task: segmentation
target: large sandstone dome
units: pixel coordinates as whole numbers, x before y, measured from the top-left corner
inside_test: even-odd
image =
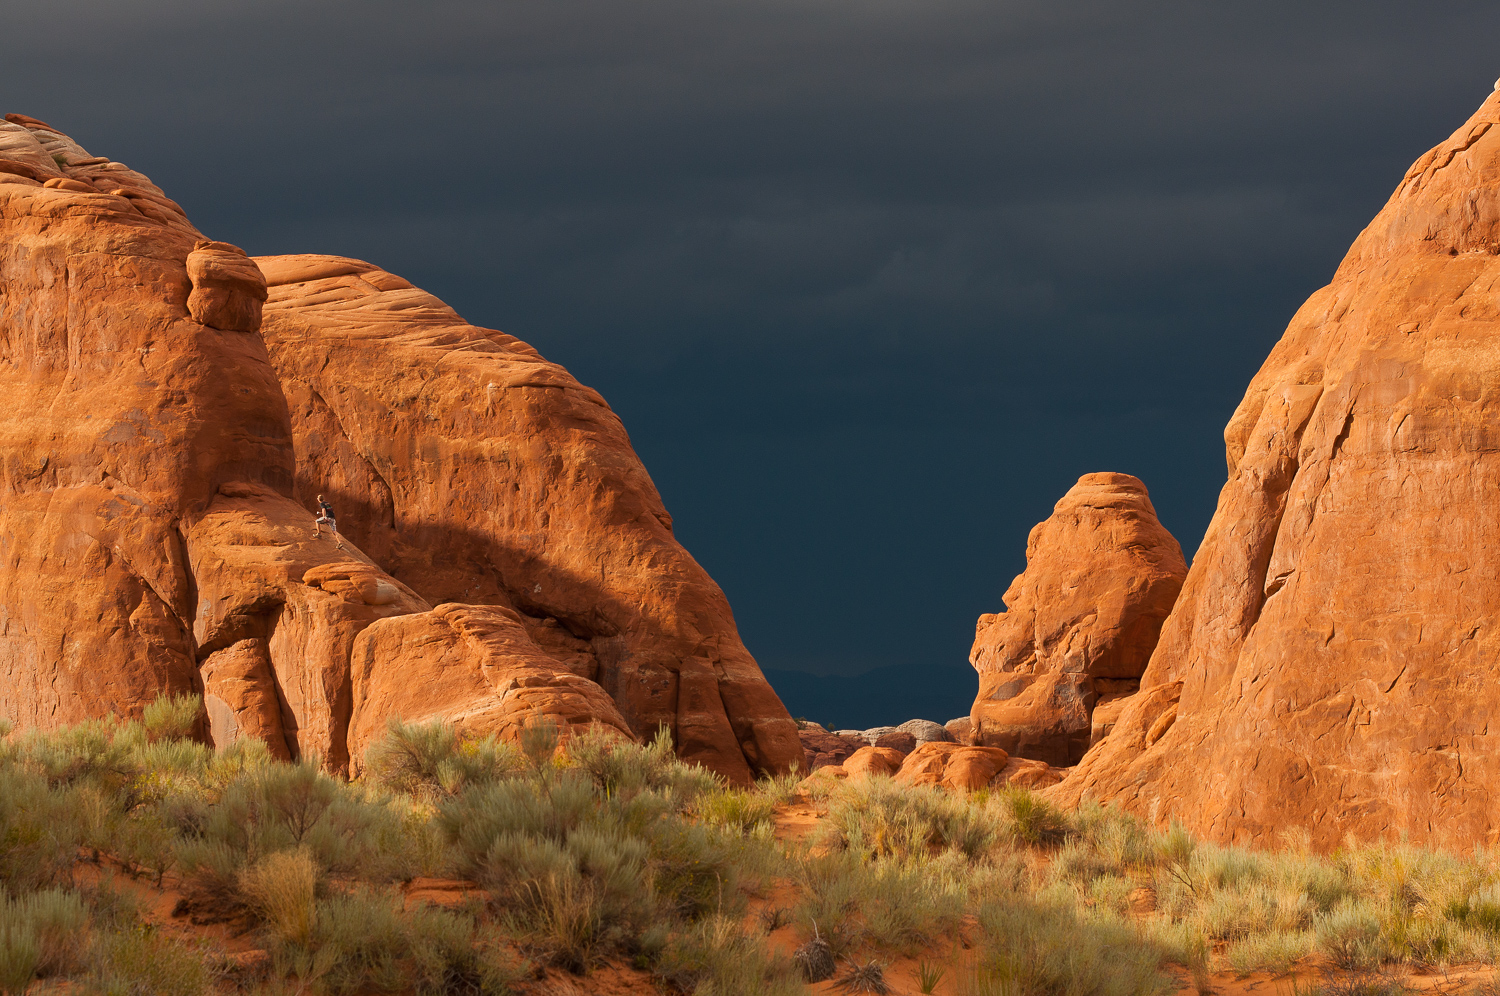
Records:
[[[507,735],[545,715],[571,730],[597,723],[640,738],[668,728],[681,754],[740,782],[803,760],[795,726],[739,638],[724,594],[673,537],[670,516],[606,401],[515,337],[469,325],[439,300],[369,263],[320,255],[250,259],[229,244],[207,242],[176,205],[143,175],[87,151],[43,122],[13,114],[0,123],[0,380],[6,398],[0,517],[0,717],[43,728],[114,713],[134,714],[161,693],[204,692],[212,737],[261,736],[287,757],[316,753],[334,768],[354,767],[388,718],[446,718],[473,732]],[[344,544],[312,533],[312,506],[320,492],[337,508]]]
[[[1214,517],[1142,681],[1114,729],[1056,790],[1064,802],[1091,795],[1163,821],[1179,817],[1193,830],[1221,840],[1268,840],[1288,825],[1308,825],[1319,845],[1336,845],[1349,831],[1363,837],[1409,834],[1414,841],[1458,844],[1493,843],[1500,832],[1500,473],[1500,127],[1500,94],[1494,94],[1452,137],[1415,162],[1384,209],[1358,238],[1329,284],[1304,304],[1254,380],[1225,432],[1229,473]]]

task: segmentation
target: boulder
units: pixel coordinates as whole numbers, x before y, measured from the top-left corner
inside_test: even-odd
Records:
[[[410,722],[445,720],[474,736],[492,735],[515,743],[526,726],[545,716],[551,719],[564,737],[596,727],[629,740],[633,734],[606,692],[595,682],[561,667],[530,638],[519,612],[501,607],[446,603],[428,611],[381,618],[361,629],[351,653],[352,703],[348,739],[353,769],[358,774],[365,751],[383,734],[388,717],[399,716]]]
[[[1052,767],[1045,762],[1022,758],[1009,758],[993,778],[991,784],[997,786],[1011,786],[1036,790],[1048,788],[1060,782],[1069,769]]]
[[[884,734],[877,738],[873,746],[877,748],[883,748],[895,750],[904,756],[914,750],[918,742],[914,735],[904,730],[897,729]]]
[[[928,720],[918,719],[905,721],[894,729],[911,734],[919,744],[933,741],[946,742],[951,742],[952,738],[944,726]]]
[[[944,726],[953,742],[964,744],[971,744],[973,736],[973,725],[970,716],[965,716],[948,721]]]
[[[921,745],[905,758],[896,776],[896,780],[904,784],[913,785],[940,785],[950,755],[958,749],[958,745],[941,742],[930,742]]]
[[[1132,695],[1121,695],[1106,699],[1102,699],[1096,703],[1091,715],[1090,747],[1096,745],[1112,732],[1122,712],[1132,699]]]
[[[1008,756],[1004,750],[991,747],[971,747],[940,741],[930,741],[920,745],[904,759],[895,777],[896,781],[913,786],[931,785],[957,789],[971,790],[987,785],[1005,764]]]
[[[1495,679],[1500,650],[1500,575],[1493,552],[1500,543],[1500,98],[1492,92],[1474,116],[1410,167],[1390,200],[1358,237],[1330,281],[1304,304],[1252,382],[1225,430],[1228,479],[1189,576],[1140,686],[1106,735],[1052,794],[1065,805],[1089,795],[1161,822],[1173,817],[1212,841],[1273,843],[1286,827],[1307,827],[1315,846],[1334,847],[1350,833],[1361,839],[1407,839],[1420,846],[1489,847],[1499,825],[1500,685]]]
[[[843,762],[843,768],[849,778],[893,775],[901,768],[906,755],[899,751],[878,746],[868,746],[860,749]]]
[[[188,298],[188,310],[194,320],[204,325],[227,331],[256,332],[260,329],[263,305],[267,298],[266,280],[253,260],[249,259],[243,250],[227,243],[199,240],[187,258],[186,269],[192,288]]]
[[[1159,522],[1144,485],[1129,474],[1099,473],[1084,475],[1056,505],[1051,516],[1032,530],[1027,543],[1027,567],[1004,594],[1007,612],[980,616],[970,660],[979,673],[979,690],[972,709],[973,737],[980,743],[1059,766],[1076,764],[1091,743],[1091,714],[1104,684],[1115,693],[1120,682],[1134,683],[1143,672],[1187,573],[1178,543]]]
[[[799,740],[805,750],[803,769],[810,772],[824,766],[841,764],[857,750],[866,745],[862,737],[845,736],[807,729],[799,731]]]
[[[273,757],[288,761],[291,756],[280,706],[275,693],[276,684],[275,673],[266,639],[247,637],[207,656],[201,668],[204,685],[204,700],[212,742],[219,746],[227,746],[244,737],[265,741]]]
[[[970,791],[989,786],[1007,762],[1009,756],[999,748],[979,746],[960,746],[950,754],[942,775],[941,784],[947,788]]]

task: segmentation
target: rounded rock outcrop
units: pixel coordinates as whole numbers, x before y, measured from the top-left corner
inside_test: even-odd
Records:
[[[1003,595],[1008,611],[980,616],[970,659],[981,680],[971,714],[971,737],[979,744],[1001,747],[1011,754],[1062,766],[1076,764],[1091,744],[1091,714],[1097,703],[1134,691],[1188,572],[1179,545],[1159,521],[1144,484],[1133,476],[1115,473],[1085,474],[1057,503],[1051,516],[1031,530],[1026,551],[1027,567]]]

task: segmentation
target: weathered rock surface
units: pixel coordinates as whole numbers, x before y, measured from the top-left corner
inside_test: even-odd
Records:
[[[1063,803],[1089,795],[1161,821],[1178,817],[1195,831],[1221,841],[1272,841],[1285,826],[1307,826],[1316,845],[1334,846],[1349,832],[1364,838],[1409,834],[1413,842],[1457,845],[1492,844],[1500,830],[1500,753],[1497,604],[1500,600],[1500,162],[1500,96],[1492,93],[1471,120],[1412,166],[1383,210],[1357,239],[1330,282],[1303,305],[1253,381],[1225,431],[1229,477],[1187,582],[1140,685],[1113,729],[1054,792]]]
[[[1009,611],[980,616],[970,660],[979,673],[980,687],[970,716],[978,743],[1002,748],[1012,754],[1063,766],[1077,763],[1091,743],[1091,712],[1100,697],[1132,687],[1143,672],[1187,572],[1179,545],[1158,520],[1143,483],[1127,474],[1085,474],[1056,505],[1051,516],[1032,530],[1027,543],[1027,567],[1003,595]]]
[[[618,419],[599,395],[513,337],[469,325],[438,299],[367,263],[331,256],[259,258],[270,287],[262,333],[288,399],[297,448],[296,497],[308,504],[317,492],[330,495],[345,535],[429,603],[481,603],[513,609],[533,638],[607,691],[634,735],[649,738],[660,726],[672,731],[680,754],[743,783],[756,771],[781,771],[804,759],[795,726],[739,638],[723,593],[671,535],[671,520]]]
[[[134,714],[161,693],[203,692],[214,738],[261,737],[284,756],[316,755],[344,770],[391,716],[451,719],[469,730],[510,735],[531,716],[548,715],[570,730],[593,723],[643,737],[668,727],[683,755],[740,782],[804,759],[794,725],[739,639],[725,596],[672,537],[669,518],[617,419],[600,397],[515,338],[468,325],[438,300],[367,264],[330,257],[251,259],[235,246],[204,239],[179,208],[143,175],[89,153],[51,126],[9,114],[0,128],[0,383],[10,402],[0,439],[0,710],[23,726],[49,727],[113,713]],[[311,535],[311,497],[330,495],[346,539]]]
[[[877,748],[883,748],[895,750],[904,755],[909,753],[917,747],[918,740],[912,733],[898,729],[884,734],[877,738],[873,746]]]
[[[862,736],[857,738],[805,728],[799,731],[800,742],[804,749],[803,770],[810,772],[822,767],[841,764],[856,751],[867,744]]]
[[[527,724],[542,716],[551,717],[565,735],[599,725],[630,739],[631,730],[605,691],[588,677],[562,668],[529,637],[520,613],[503,607],[445,603],[428,612],[390,616],[370,624],[357,635],[352,653],[352,717],[347,738],[356,771],[367,748],[383,734],[388,717],[400,716],[410,722],[444,719],[475,735],[494,734],[504,739],[516,739]]]
[[[991,780],[991,786],[1012,786],[1036,790],[1048,788],[1060,782],[1069,769],[1054,767],[1043,762],[1029,759],[1011,757]]]
[[[868,746],[860,749],[844,761],[842,765],[849,778],[894,775],[901,767],[906,755],[898,750],[876,746]]]
[[[973,735],[973,725],[970,717],[966,716],[950,720],[944,726],[953,742],[964,744],[971,744]]]
[[[258,266],[239,248],[226,243],[200,240],[187,258],[186,265],[192,288],[188,298],[188,310],[193,319],[201,324],[228,331],[254,332],[260,330],[263,305],[267,297],[266,281]]]
[[[981,746],[965,746],[942,741],[929,741],[918,746],[916,750],[906,756],[895,776],[898,782],[915,786],[931,785],[954,789],[971,790],[987,786],[1008,760],[1008,754],[1000,748]]]
[[[949,742],[953,739],[947,729],[942,725],[932,721],[923,719],[912,719],[898,725],[894,730],[911,734],[918,743],[924,743],[934,741]]]

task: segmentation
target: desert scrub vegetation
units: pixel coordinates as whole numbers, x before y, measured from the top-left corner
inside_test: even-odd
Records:
[[[449,727],[394,722],[366,757],[365,778],[353,783],[323,772],[314,758],[278,763],[254,740],[215,751],[197,742],[199,702],[182,697],[154,703],[139,721],[101,720],[46,734],[0,729],[0,993],[177,994],[520,994],[542,972],[644,971],[664,993],[729,996],[807,992],[809,972],[851,991],[896,990],[888,970],[902,961],[920,991],[981,996],[1149,996],[1208,981],[1210,973],[1279,973],[1310,964],[1347,979],[1389,978],[1409,966],[1493,965],[1500,947],[1500,852],[1447,853],[1396,843],[1349,843],[1330,854],[1314,854],[1303,835],[1260,851],[1201,843],[1176,824],[1158,828],[1094,803],[1064,813],[1030,791],[1006,788],[958,794],[876,778],[800,786],[794,776],[738,788],[676,758],[665,732],[642,746],[591,733],[565,743],[547,720],[531,723],[514,744],[464,736]],[[778,808],[790,801],[819,809],[817,828],[804,837],[777,835]],[[413,900],[419,881],[444,880],[458,891],[442,906]],[[231,957],[215,938],[228,936],[256,957]]]

